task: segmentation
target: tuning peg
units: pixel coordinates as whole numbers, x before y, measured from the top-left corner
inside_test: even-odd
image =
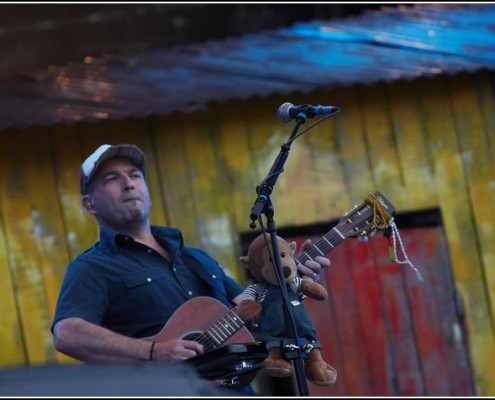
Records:
[[[366,242],[368,241],[368,237],[367,235],[362,233],[363,234],[358,235],[358,238],[357,236],[358,241],[362,242]]]

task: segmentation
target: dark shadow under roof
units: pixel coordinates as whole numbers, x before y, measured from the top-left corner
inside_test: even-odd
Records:
[[[49,126],[55,124],[168,114],[176,111],[193,112],[205,108],[209,101],[226,102],[230,100],[295,92],[307,92],[323,87],[384,82],[465,71],[472,72],[483,68],[492,69],[495,65],[495,4],[459,4],[408,5],[365,12],[361,15],[337,20],[315,20],[276,30],[139,54],[131,57],[115,57],[87,58],[82,62],[35,72],[18,74],[14,80],[0,82],[0,130],[38,125]]]

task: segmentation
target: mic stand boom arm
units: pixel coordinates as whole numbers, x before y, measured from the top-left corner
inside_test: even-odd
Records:
[[[262,212],[266,216],[268,229],[271,238],[272,254],[283,299],[284,319],[289,336],[292,340],[292,344],[290,352],[284,348],[281,349],[282,353],[293,360],[299,396],[308,396],[308,389],[304,371],[302,346],[301,348],[300,343],[293,313],[289,303],[287,288],[284,282],[283,276],[282,265],[278,248],[276,223],[273,218],[274,211],[269,197],[288,157],[291,145],[296,136],[297,131],[307,118],[302,112],[298,117],[296,125],[288,142],[281,146],[281,150],[268,174],[267,178],[256,188],[258,196],[252,209],[250,217],[252,221],[249,227],[254,228],[256,219],[261,219]]]
[[[254,229],[255,227],[255,221],[258,220],[261,214],[269,203],[269,196],[272,192],[274,186],[279,176],[283,171],[283,167],[288,157],[292,143],[297,137],[297,133],[300,127],[306,120],[306,116],[302,111],[297,117],[297,122],[289,140],[281,146],[281,150],[270,170],[267,176],[256,189],[258,196],[252,209],[250,216],[251,222],[250,227]]]

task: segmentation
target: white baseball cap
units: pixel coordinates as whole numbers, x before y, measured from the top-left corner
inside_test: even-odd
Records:
[[[103,144],[96,149],[82,164],[80,170],[80,190],[82,195],[86,195],[88,187],[97,170],[101,164],[108,160],[116,158],[127,158],[141,170],[145,175],[145,170],[146,158],[144,154],[137,146],[129,144],[117,144],[115,145]]]

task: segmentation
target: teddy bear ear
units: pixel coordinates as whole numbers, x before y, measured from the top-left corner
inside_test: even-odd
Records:
[[[296,248],[297,245],[295,241],[289,243],[289,247],[294,255]]]
[[[239,260],[243,266],[248,267],[249,265],[249,257],[247,256],[241,256],[239,259]]]

